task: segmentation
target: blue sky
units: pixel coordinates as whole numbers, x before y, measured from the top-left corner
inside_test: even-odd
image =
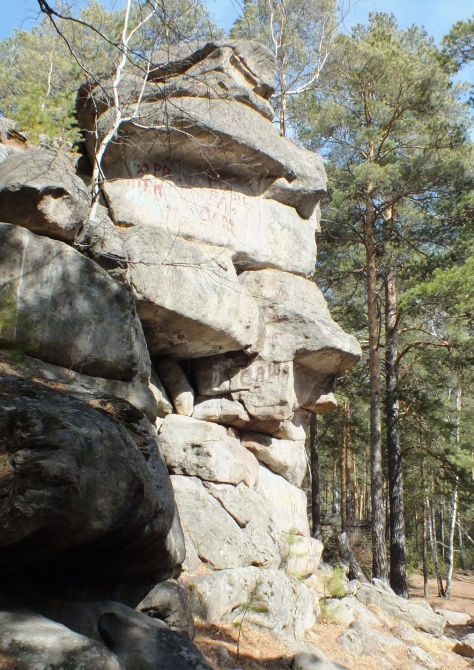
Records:
[[[414,23],[425,26],[429,34],[439,40],[449,29],[454,22],[468,18],[474,14],[474,2],[470,0],[351,0],[352,7],[344,23],[347,29],[356,23],[366,21],[369,11],[393,12],[397,18],[401,28],[405,28]],[[15,28],[30,29],[34,23],[38,13],[36,0],[0,0],[0,40],[12,33]],[[207,6],[216,22],[226,29],[230,27],[240,12],[241,0],[205,0]],[[111,0],[106,0],[107,4],[112,4]]]
[[[345,21],[346,29],[358,22],[365,22],[370,11],[374,10],[378,11],[393,12],[397,17],[400,27],[404,28],[414,23],[425,26],[428,32],[438,40],[446,33],[455,21],[469,18],[474,12],[474,2],[470,0],[351,0],[352,7]],[[0,40],[6,37],[16,28],[30,29],[34,24],[34,20],[38,13],[36,0],[0,0]],[[207,0],[206,3],[214,18],[224,29],[228,29],[239,14],[242,0]]]

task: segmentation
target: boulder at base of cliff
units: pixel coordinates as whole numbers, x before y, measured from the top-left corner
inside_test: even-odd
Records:
[[[61,588],[88,588],[103,593],[114,589],[118,583],[142,579],[159,581],[173,575],[184,558],[184,546],[179,525],[174,527],[176,508],[167,469],[158,448],[158,438],[150,423],[136,410],[126,403],[114,416],[39,384],[2,375],[0,379],[0,432],[2,436],[0,456],[0,568],[6,579],[5,588],[30,580],[33,584],[61,592]]]
[[[195,631],[193,618],[187,598],[186,593],[181,585],[175,579],[170,579],[156,585],[135,608],[139,611],[146,613],[148,616],[162,620],[174,631],[180,633],[193,640],[195,635]]]
[[[357,599],[365,605],[374,605],[381,609],[385,614],[405,622],[411,625],[416,629],[437,637],[440,637],[443,633],[446,622],[445,618],[435,613],[429,604],[423,601],[418,603],[411,602],[408,600],[397,596],[389,586],[380,580],[374,579],[372,584],[366,583],[360,585],[356,594]]]
[[[155,625],[155,621],[148,616],[148,621],[131,618],[123,613],[112,612],[101,615],[98,624],[99,631],[108,648],[115,653],[127,670],[162,670],[167,667],[176,670],[212,670],[211,666],[207,663],[197,647],[188,639],[179,633]]]
[[[204,575],[186,575],[183,579],[194,614],[206,621],[217,624],[238,624],[245,614],[245,622],[269,630],[274,634],[284,633],[301,639],[307,629],[312,627],[315,622],[311,592],[297,580],[290,577],[280,570],[247,567],[230,570],[222,570]]]
[[[65,626],[25,609],[10,609],[0,611],[0,647],[3,653],[7,655],[13,660],[20,661],[22,670],[37,670],[42,667],[51,670],[75,670],[79,668],[86,670],[125,670],[125,666],[119,660],[115,654],[98,642],[74,632]]]

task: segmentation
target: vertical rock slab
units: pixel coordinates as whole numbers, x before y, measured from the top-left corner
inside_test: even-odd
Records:
[[[260,466],[259,481],[257,488],[257,492],[265,499],[272,509],[275,515],[275,521],[281,533],[298,536],[310,537],[307,512],[307,500],[306,495],[302,490],[291,484],[282,477],[272,472],[263,466]]]
[[[0,223],[0,344],[14,348],[31,356],[59,366],[94,376],[128,381],[136,377],[147,381],[150,374],[150,361],[141,325],[137,315],[132,294],[92,261],[62,242],[36,235],[19,226]]]
[[[184,372],[177,362],[167,358],[162,358],[157,361],[155,365],[159,374],[159,377],[163,382],[170,396],[177,413],[186,416],[191,416],[193,412],[194,392]]]
[[[202,562],[215,570],[255,565],[271,568],[278,568],[282,561],[278,535],[271,520],[271,512],[261,496],[243,484],[236,488],[224,485],[211,485],[209,489],[198,478],[176,475],[172,475],[171,479],[185,535],[186,546],[192,546]],[[254,519],[243,518],[241,511],[242,504],[247,504],[248,514],[250,510]],[[237,497],[242,499],[240,506],[236,502]]]
[[[265,465],[273,472],[279,475],[296,487],[301,487],[307,468],[307,458],[304,440],[295,441],[287,440],[281,440],[261,433],[253,432],[244,432],[240,435],[243,446],[253,453],[260,462]]]

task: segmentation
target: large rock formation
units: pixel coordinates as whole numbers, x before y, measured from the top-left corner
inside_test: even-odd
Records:
[[[335,380],[358,361],[359,345],[332,320],[322,293],[312,279],[316,257],[317,206],[327,184],[321,158],[280,136],[272,124],[273,57],[266,48],[252,42],[226,41],[177,55],[170,63],[157,60],[146,76],[133,68],[122,78],[118,92],[125,118],[103,156],[103,202],[91,222],[84,188],[66,158],[39,151],[6,152],[0,168],[0,384],[0,568],[7,577],[5,619],[13,631],[30,621],[61,647],[66,625],[74,651],[82,635],[89,640],[80,659],[85,669],[110,668],[206,667],[190,641],[182,641],[178,629],[191,636],[192,626],[182,613],[179,628],[164,631],[159,617],[175,624],[187,590],[193,613],[211,622],[235,622],[249,602],[258,605],[246,618],[261,627],[301,637],[314,620],[313,598],[308,586],[321,558],[322,544],[310,537],[303,484],[306,468],[305,431],[312,414],[333,409]],[[77,111],[91,161],[111,125],[110,80],[80,88]],[[26,656],[7,640],[8,653],[32,668],[43,661],[33,629],[25,638]],[[161,590],[167,596],[161,606],[157,584],[182,573],[181,581]],[[57,622],[51,625],[19,604]],[[126,605],[149,613],[135,615]]]

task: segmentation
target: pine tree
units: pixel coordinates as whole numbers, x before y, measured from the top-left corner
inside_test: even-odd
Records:
[[[440,64],[437,49],[425,33],[414,27],[404,31],[398,29],[394,16],[373,13],[367,26],[357,26],[349,36],[340,35],[318,90],[308,94],[298,110],[299,137],[315,150],[324,147],[331,184],[331,196],[326,216],[334,222],[325,228],[351,255],[348,265],[353,277],[365,279],[370,398],[373,557],[373,575],[382,578],[387,576],[384,522],[382,452],[382,366],[381,361],[382,315],[385,310],[384,280],[392,300],[392,313],[387,323],[387,333],[392,340],[392,362],[396,363],[398,357],[394,343],[400,323],[395,306],[398,265],[406,250],[416,248],[418,243],[412,223],[416,209],[431,211],[435,201],[447,194],[466,171],[466,154],[462,152],[468,137],[466,116],[447,75]],[[391,432],[387,445],[389,452],[389,490],[392,519],[391,549],[392,557],[391,583],[396,592],[406,596],[407,589],[403,547],[404,541],[403,516],[400,504],[402,465],[396,438],[398,420],[396,416],[397,384],[395,367],[392,371],[387,410],[391,418]]]

